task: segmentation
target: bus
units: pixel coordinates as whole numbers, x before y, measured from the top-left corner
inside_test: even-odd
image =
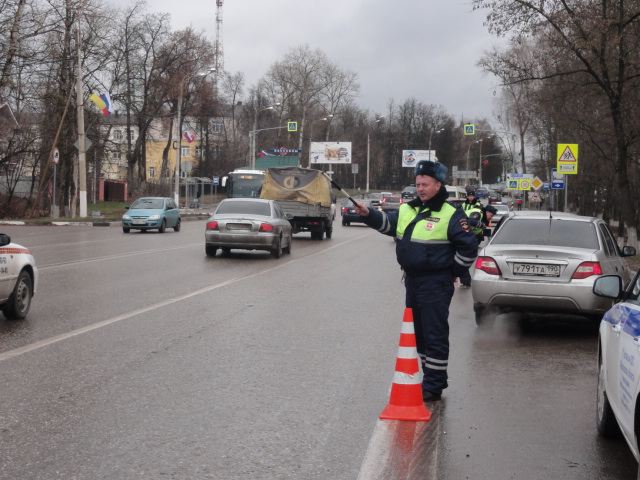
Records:
[[[264,171],[245,169],[237,169],[226,176],[222,178],[222,186],[227,188],[227,198],[259,198],[265,175]]]

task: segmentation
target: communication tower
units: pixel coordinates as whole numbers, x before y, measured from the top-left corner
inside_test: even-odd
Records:
[[[215,43],[214,47],[215,63],[215,71],[216,85],[218,76],[223,73],[224,67],[224,60],[222,40],[221,30],[222,24],[222,12],[223,0],[216,0],[216,24]]]

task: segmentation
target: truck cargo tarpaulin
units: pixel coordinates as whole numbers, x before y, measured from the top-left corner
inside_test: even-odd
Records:
[[[273,167],[267,169],[260,197],[275,200],[288,200],[300,202],[307,204],[319,204],[324,207],[331,207],[331,187],[329,178],[322,171],[298,167]]]
[[[310,164],[327,163],[332,163],[351,164],[352,150],[351,142],[311,142],[310,147]]]

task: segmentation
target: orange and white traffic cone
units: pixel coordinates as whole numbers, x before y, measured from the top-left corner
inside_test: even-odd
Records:
[[[406,420],[413,421],[430,421],[431,414],[423,402],[422,389],[422,383],[423,375],[417,353],[412,309],[406,308],[404,313],[395,370],[389,403],[380,415],[380,419]]]

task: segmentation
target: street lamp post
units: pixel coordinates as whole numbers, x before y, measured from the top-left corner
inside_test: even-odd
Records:
[[[316,122],[321,121],[326,121],[328,122],[334,116],[333,114],[329,114],[329,115],[316,119],[310,122],[309,142],[311,146],[312,139],[313,127],[313,126]],[[309,154],[308,168],[311,168],[311,155]]]
[[[431,130],[430,133],[429,138],[428,155],[428,159],[431,160],[431,150],[432,138],[433,130]],[[440,129],[435,132],[437,134],[443,131],[444,131],[444,129]]]
[[[252,170],[255,169],[255,153],[256,145],[255,138],[257,131],[257,120],[259,112],[274,109],[274,107],[280,105],[280,103],[275,103],[275,104],[257,109],[254,116],[253,129],[250,133],[250,166]]]
[[[370,185],[370,138],[368,133],[367,138],[367,162],[366,185],[366,193],[369,193]],[[384,117],[385,116],[377,116],[375,122],[373,123],[378,123],[382,121]]]
[[[174,138],[177,138],[176,143],[176,159],[175,172],[174,199],[179,209],[179,193],[180,179],[181,157],[181,141],[182,135],[181,126],[182,120],[181,109],[183,101],[184,91],[185,85],[188,80],[196,76],[200,76],[204,77],[209,74],[215,72],[215,68],[210,68],[208,71],[199,73],[195,75],[184,76],[179,84],[177,114],[177,119],[174,125],[173,132]],[[185,209],[187,206],[187,202],[185,198]],[[186,188],[185,191],[187,193]]]

